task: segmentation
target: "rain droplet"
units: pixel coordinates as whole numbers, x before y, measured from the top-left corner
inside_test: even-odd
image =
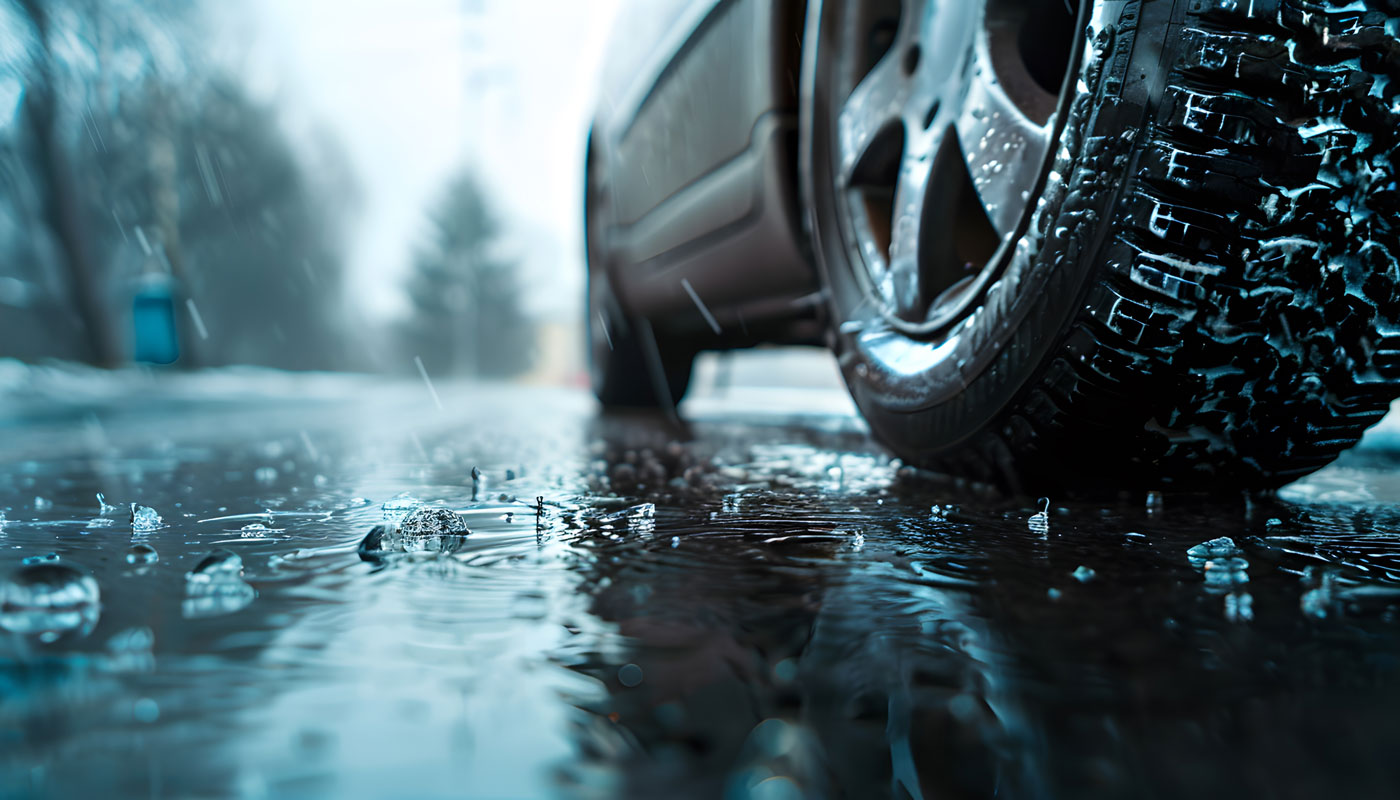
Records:
[[[1086,583],[1092,580],[1096,575],[1095,570],[1084,565],[1080,565],[1074,571],[1071,576],[1081,583]]]
[[[0,588],[0,627],[20,635],[37,635],[42,642],[53,642],[69,631],[78,630],[84,636],[94,628],[100,614],[100,591],[95,579],[71,565],[53,562],[26,565],[14,573]]]
[[[55,552],[49,552],[42,555],[25,557],[21,563],[24,565],[31,565],[56,562],[60,560],[60,556]]]
[[[241,557],[229,550],[223,548],[219,548],[214,550],[197,564],[195,568],[187,575],[188,579],[204,582],[231,577],[241,577],[243,573],[243,566]]]
[[[224,615],[243,609],[255,599],[256,595],[254,588],[243,580],[243,565],[240,556],[226,549],[220,548],[211,552],[190,572],[186,574],[186,597],[182,605],[183,616],[187,618],[200,618]]]
[[[158,562],[158,553],[154,548],[146,544],[136,544],[127,550],[125,557],[127,563],[135,565],[149,565]]]
[[[277,469],[269,466],[257,468],[254,472],[254,477],[258,482],[266,484],[271,483],[277,479],[278,475]]]
[[[53,504],[52,501],[48,500],[41,496],[36,496],[33,501],[34,509],[40,511],[51,509]]]
[[[97,493],[96,498],[99,504],[99,514],[107,514],[115,512],[120,508],[114,505],[109,505],[105,500],[104,493]]]

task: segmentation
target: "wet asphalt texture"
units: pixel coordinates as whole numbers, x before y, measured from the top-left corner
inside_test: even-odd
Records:
[[[831,399],[745,403],[718,397],[685,410],[681,429],[659,416],[604,416],[581,390],[440,384],[441,411],[418,383],[238,370],[179,378],[132,373],[113,379],[53,371],[9,385],[0,408],[0,575],[33,602],[33,568],[57,562],[94,581],[101,599],[76,617],[24,616],[56,630],[15,632],[15,608],[3,609],[0,651],[0,795],[23,797],[1127,797],[1389,797],[1400,782],[1400,507],[1400,439],[1386,423],[1336,464],[1272,497],[1121,495],[1043,503],[916,473],[889,459]],[[395,501],[452,509],[471,533],[376,539]],[[154,509],[162,527],[133,531],[131,502]]]

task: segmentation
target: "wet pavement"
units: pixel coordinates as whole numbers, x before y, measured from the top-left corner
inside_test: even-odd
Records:
[[[0,379],[0,575],[6,575],[0,634],[0,779],[4,796],[487,797],[1389,797],[1400,782],[1400,507],[1400,436],[1389,422],[1339,463],[1273,497],[1120,496],[1044,503],[911,473],[870,444],[858,420],[821,392],[701,398],[682,431],[655,417],[601,417],[585,393],[557,389],[439,384],[440,411],[421,383],[239,370],[184,377],[26,370],[9,365]],[[456,513],[419,513],[404,535],[393,524],[420,502]]]

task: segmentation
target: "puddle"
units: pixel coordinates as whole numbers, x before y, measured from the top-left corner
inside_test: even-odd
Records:
[[[0,757],[0,784],[43,795],[554,796],[1124,796],[1147,784],[1167,794],[1373,794],[1396,781],[1390,708],[1400,699],[1400,516],[1389,477],[1400,461],[1365,452],[1274,499],[1212,501],[1156,495],[1097,502],[1009,497],[925,481],[839,423],[795,427],[709,420],[682,437],[647,419],[597,420],[590,404],[571,395],[521,417],[500,409],[407,432],[366,411],[374,422],[329,432],[293,416],[283,433],[239,441],[202,439],[197,433],[86,457],[24,457],[0,473],[0,575],[11,576],[0,637],[0,728],[21,734]]]

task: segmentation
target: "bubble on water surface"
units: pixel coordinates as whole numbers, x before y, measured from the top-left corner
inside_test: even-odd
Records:
[[[462,517],[450,509],[428,506],[422,506],[415,509],[404,518],[400,524],[400,532],[409,536],[448,535],[469,535],[470,531]]]
[[[408,535],[398,529],[385,525],[377,525],[372,528],[357,547],[357,552],[362,561],[379,562],[391,556],[414,553],[434,555],[449,555],[455,552],[466,539],[466,534]]]
[[[232,576],[239,577],[243,574],[243,565],[241,557],[229,550],[223,548],[219,548],[214,550],[197,564],[193,570],[186,577],[191,580],[208,581]]]
[[[135,503],[131,503],[130,508],[130,521],[132,530],[136,532],[143,532],[156,530],[164,527],[163,519],[153,508]]]
[[[140,566],[148,565],[156,563],[159,557],[157,551],[149,545],[145,544],[136,544],[128,549],[125,556],[127,563]]]
[[[256,590],[242,579],[243,565],[240,556],[226,549],[220,548],[213,551],[186,575],[186,597],[182,605],[183,616],[187,618],[200,618],[224,615],[242,610],[256,598]]]
[[[96,579],[70,565],[56,562],[43,562],[24,566],[10,576],[0,588],[0,627],[17,634],[35,635],[43,642],[53,642],[66,633],[77,630],[84,636],[94,628],[100,614],[100,592]]]

